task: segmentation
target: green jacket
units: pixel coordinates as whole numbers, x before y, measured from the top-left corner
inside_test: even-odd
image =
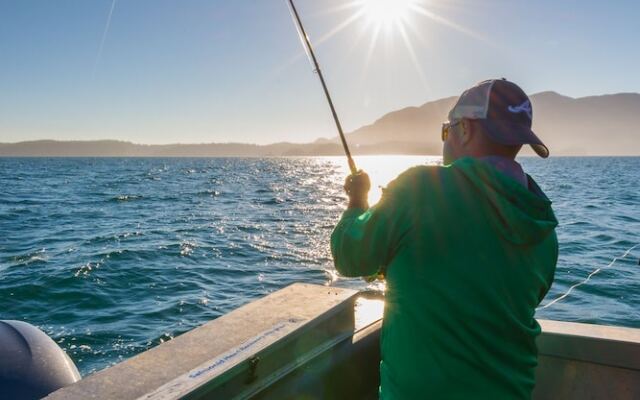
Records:
[[[555,230],[557,223],[549,201],[530,176],[528,189],[489,164],[473,158],[463,158],[446,167],[424,166],[409,169],[388,185],[379,203],[369,209],[348,209],[342,216],[331,237],[331,248],[337,270],[344,276],[370,276],[383,271],[386,275],[386,297],[381,343],[382,351],[380,396],[385,399],[529,399],[534,386],[534,371],[537,364],[536,336],[540,333],[540,326],[534,318],[535,309],[552,285],[558,253],[558,245]]]

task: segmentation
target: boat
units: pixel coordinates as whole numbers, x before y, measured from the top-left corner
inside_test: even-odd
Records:
[[[382,321],[383,299],[380,294],[326,286],[297,283],[261,298],[160,345],[111,367],[95,373],[48,395],[49,400],[92,399],[138,399],[143,400],[198,399],[377,399],[379,382],[378,367],[380,358],[379,343]],[[543,333],[538,337],[539,359],[533,399],[640,399],[640,329],[544,320],[539,320]]]

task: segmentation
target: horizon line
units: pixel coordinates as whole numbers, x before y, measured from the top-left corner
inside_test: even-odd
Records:
[[[100,142],[116,142],[127,143],[140,146],[169,146],[192,145],[227,145],[234,144],[238,145],[267,146],[280,144],[303,145],[313,144],[320,140],[326,140],[331,141],[338,137],[319,137],[309,142],[278,141],[264,144],[247,142],[200,142],[186,143],[180,142],[158,143],[140,143],[129,140],[105,138],[84,140],[85,139],[66,139],[46,138],[26,140],[11,142],[4,142],[0,141],[0,145],[10,145],[41,142],[64,142],[77,143]],[[578,100],[599,97],[625,95],[635,95],[640,96],[640,92],[627,92],[605,93],[576,97],[568,96],[553,90],[546,90],[527,95],[531,98],[542,94],[554,94],[566,98],[574,100]],[[372,125],[389,114],[411,108],[419,108],[428,104],[450,99],[454,97],[459,97],[459,95],[452,95],[433,100],[429,100],[419,105],[408,106],[388,111],[371,122],[346,133],[348,135],[355,132],[364,127]]]

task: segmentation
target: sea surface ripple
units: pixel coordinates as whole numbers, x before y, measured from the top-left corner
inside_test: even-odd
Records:
[[[0,319],[24,320],[41,328],[65,349],[85,375],[121,361],[291,283],[304,282],[355,288],[368,287],[364,281],[337,277],[328,247],[329,235],[346,203],[341,187],[348,168],[340,157],[300,158],[190,158],[186,159],[102,158],[0,158]],[[525,157],[520,161],[552,199],[559,222],[560,257],[554,285],[542,305],[548,304],[600,267],[606,267],[559,302],[537,312],[543,318],[640,328],[640,246],[608,266],[615,259],[640,242],[640,158],[605,158],[557,158],[546,160]],[[379,198],[381,187],[411,165],[439,163],[438,157],[374,156],[357,158],[358,165],[369,172],[373,182],[372,203]],[[378,282],[369,288],[382,288]]]

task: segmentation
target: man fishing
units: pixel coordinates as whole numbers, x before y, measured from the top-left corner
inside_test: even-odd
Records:
[[[442,127],[444,166],[421,166],[408,169],[387,186],[379,203],[370,208],[366,199],[371,184],[365,172],[350,175],[344,184],[350,202],[331,236],[331,248],[337,270],[349,277],[385,275],[387,284],[381,344],[382,351],[380,397],[386,399],[529,399],[533,390],[537,355],[535,340],[541,328],[534,318],[535,309],[552,285],[558,253],[556,230],[557,223],[548,198],[515,160],[523,144],[529,144],[540,157],[548,157],[548,149],[532,131],[532,108],[529,98],[517,85],[503,79],[481,82],[461,95]]]

